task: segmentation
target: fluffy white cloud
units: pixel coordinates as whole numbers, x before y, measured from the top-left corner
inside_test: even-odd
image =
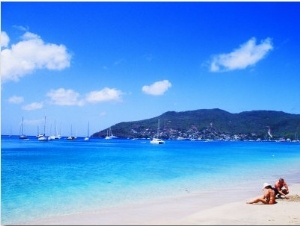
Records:
[[[43,108],[43,103],[33,102],[33,103],[26,105],[22,107],[23,110],[32,111],[30,110],[35,110]]]
[[[264,40],[262,40],[260,44],[256,44],[256,40],[257,39],[253,38],[244,44],[243,44],[237,49],[230,53],[217,55],[213,59],[210,66],[210,70],[213,72],[226,71],[239,69],[243,69],[247,67],[255,64],[262,59],[263,59],[268,52],[273,49],[272,43],[270,38],[268,38]]]
[[[119,90],[112,88],[105,88],[101,90],[97,91],[93,91],[85,95],[85,98],[80,98],[81,95],[73,90],[69,89],[59,88],[59,89],[48,91],[47,95],[50,99],[50,103],[52,104],[66,106],[71,106],[73,105],[82,106],[87,103],[95,103],[113,101],[122,101],[122,97],[123,93]]]
[[[105,88],[99,91],[93,91],[87,94],[85,100],[88,102],[93,103],[111,101],[121,101],[122,99],[122,92],[119,90],[111,88]]]
[[[7,47],[9,42],[9,38],[6,32],[1,32],[1,49],[3,47]]]
[[[79,93],[76,92],[70,89],[67,90],[63,88],[60,88],[56,90],[52,90],[47,93],[47,96],[50,97],[51,101],[52,104],[59,105],[68,105],[66,106],[77,105],[81,106],[84,104],[82,100],[79,100]]]
[[[3,82],[10,81],[18,81],[22,77],[33,72],[38,69],[61,70],[70,66],[70,62],[71,56],[67,51],[65,45],[58,45],[50,43],[44,43],[40,36],[29,32],[26,32],[22,37],[22,41],[12,45],[11,47],[1,50],[1,77]],[[7,47],[9,39],[5,32],[1,32],[1,48],[3,46]],[[2,42],[2,37],[4,37],[3,43]]]
[[[150,85],[146,85],[142,87],[142,91],[147,94],[154,95],[161,95],[165,93],[171,86],[171,83],[167,80],[162,80],[164,81],[159,81],[154,83]]]
[[[20,96],[13,96],[9,98],[8,101],[9,102],[15,104],[19,104],[23,102],[24,100],[24,98]]]

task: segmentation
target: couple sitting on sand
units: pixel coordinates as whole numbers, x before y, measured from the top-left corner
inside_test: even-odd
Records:
[[[278,194],[278,198],[281,198],[281,194],[282,195],[287,199],[289,198],[286,196],[289,192],[288,187],[283,178],[280,178],[279,181],[275,182],[274,189],[270,184],[266,183],[263,184],[264,195],[255,199],[251,201],[247,202],[247,204],[251,204],[261,202],[265,204],[276,204],[275,199]]]

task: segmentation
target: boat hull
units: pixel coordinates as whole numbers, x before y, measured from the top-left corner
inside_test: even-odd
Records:
[[[150,142],[150,143],[155,144],[163,144],[166,142],[164,140],[156,138],[153,138]]]

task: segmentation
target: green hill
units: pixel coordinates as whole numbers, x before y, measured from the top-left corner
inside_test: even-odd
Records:
[[[185,139],[210,139],[227,140],[236,139],[240,140],[259,139],[277,139],[282,138],[297,139],[300,132],[300,114],[291,114],[279,111],[269,111],[265,110],[255,111],[249,111],[233,114],[220,109],[202,109],[200,110],[188,111],[180,112],[170,111],[153,118],[138,121],[126,122],[122,122],[115,125],[111,126],[114,135],[120,138],[150,138],[156,135],[159,120],[159,137],[166,139],[178,139],[179,137]],[[105,137],[107,129],[94,133],[91,137],[98,138]],[[267,133],[270,128],[270,134]]]

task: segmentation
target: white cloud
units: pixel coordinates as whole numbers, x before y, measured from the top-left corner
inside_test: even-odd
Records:
[[[19,104],[23,102],[24,100],[24,98],[20,96],[13,96],[9,98],[8,101],[9,102],[15,104]]]
[[[105,88],[99,91],[93,91],[87,94],[85,100],[88,102],[93,103],[111,101],[121,101],[122,99],[122,92],[119,90],[111,88]]]
[[[107,113],[102,111],[102,112],[99,113],[99,116],[102,117],[106,115]]]
[[[82,106],[84,104],[83,101],[78,99],[80,95],[80,94],[70,89],[67,90],[63,88],[60,88],[56,90],[52,90],[47,93],[47,96],[50,97],[51,101],[52,104],[59,105],[65,105],[69,106],[76,105]]]
[[[10,81],[18,81],[22,77],[31,73],[38,69],[61,70],[70,66],[70,61],[71,57],[69,53],[68,54],[65,45],[58,45],[50,43],[44,43],[40,36],[29,32],[26,32],[22,37],[22,41],[12,45],[11,48],[8,48],[1,50],[1,77],[3,82]],[[5,36],[6,32],[1,32],[1,45],[7,46],[9,38]],[[2,41],[2,37],[4,37],[3,44]]]
[[[9,38],[6,32],[1,32],[1,49],[3,47],[7,47],[9,42]]]
[[[167,80],[162,80],[164,81],[159,81],[154,83],[150,85],[146,85],[142,87],[142,91],[147,94],[154,95],[161,95],[165,93],[171,86],[171,83]]]
[[[39,38],[41,37],[36,34],[29,32],[25,32],[25,33],[22,37],[23,40],[28,40],[37,39],[41,39]]]
[[[22,107],[23,110],[32,111],[30,110],[35,110],[43,108],[43,103],[33,102],[33,103],[26,105]]]
[[[85,98],[80,98],[80,94],[71,89],[58,88],[60,89],[53,90],[53,89],[49,91],[46,95],[51,98],[50,99],[50,103],[52,104],[64,106],[72,106],[76,105],[78,106],[82,106],[87,103],[97,103],[101,102],[118,101],[122,101],[122,97],[123,93],[119,90],[112,88],[105,88],[101,90],[97,91],[93,91],[85,95]]]
[[[260,44],[256,44],[256,40],[257,39],[253,38],[244,44],[243,44],[237,49],[230,53],[225,54],[221,54],[214,57],[211,63],[210,70],[213,72],[226,71],[239,69],[243,69],[249,66],[254,65],[259,61],[263,59],[268,52],[273,49],[272,43],[270,38],[268,38],[264,40],[262,40]]]
[[[29,29],[29,27],[26,27],[18,25],[13,25],[13,27],[21,31],[28,31]]]
[[[116,61],[115,60],[114,65],[118,65],[124,63],[126,61],[123,59],[121,59]]]

